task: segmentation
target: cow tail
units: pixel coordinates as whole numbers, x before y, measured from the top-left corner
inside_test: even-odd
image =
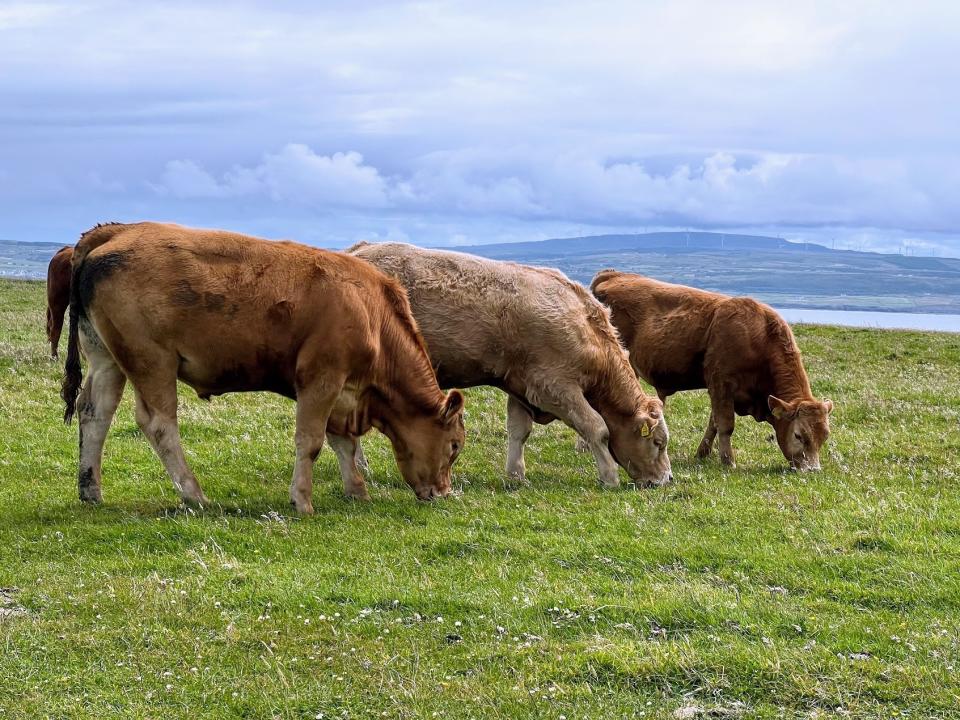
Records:
[[[107,242],[126,227],[120,223],[106,223],[98,225],[82,234],[75,248],[72,260],[70,294],[68,342],[64,376],[61,387],[61,396],[65,404],[64,420],[65,424],[70,424],[75,413],[77,398],[81,390],[82,380],[82,370],[79,346],[79,320],[85,314],[82,305],[79,280],[83,263],[88,253]]]
[[[79,348],[79,322],[81,311],[81,305],[78,279],[82,261],[78,263],[75,256],[72,271],[70,294],[68,339],[64,375],[61,390],[61,396],[65,404],[64,423],[70,425],[75,411],[77,398],[80,392],[82,381],[82,369]]]

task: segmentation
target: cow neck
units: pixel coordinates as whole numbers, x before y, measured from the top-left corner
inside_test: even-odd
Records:
[[[612,411],[624,416],[633,416],[647,398],[636,379],[625,355],[621,353],[609,353],[604,366],[598,376],[598,381],[595,391],[598,408],[602,414]]]
[[[802,362],[802,357],[791,336],[789,346],[785,343],[779,344],[780,352],[775,353],[771,360],[771,374],[774,386],[773,394],[786,402],[792,402],[813,399],[808,377]]]
[[[382,412],[394,414],[412,414],[438,418],[445,397],[439,386],[421,339],[413,328],[404,324],[385,323],[381,335],[381,350],[374,383],[378,392],[385,402]]]

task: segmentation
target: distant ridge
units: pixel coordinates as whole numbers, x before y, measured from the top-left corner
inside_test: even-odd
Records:
[[[635,234],[613,234],[495,244],[463,246],[453,249],[498,259],[511,259],[535,255],[542,257],[632,251],[669,253],[680,252],[749,250],[753,251],[838,252],[819,244],[794,242],[775,237],[729,233],[672,231]]]
[[[746,234],[683,231],[634,234],[615,234],[452,248],[490,258],[558,268],[575,280],[587,285],[598,270],[609,266],[666,281],[737,295],[748,295],[780,307],[803,307],[829,309],[945,313],[960,313],[960,259],[901,255],[830,249],[820,244],[793,242],[781,238]]]

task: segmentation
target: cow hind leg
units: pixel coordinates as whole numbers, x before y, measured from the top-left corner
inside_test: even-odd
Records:
[[[47,311],[47,337],[51,347],[51,358],[58,358],[58,347],[63,327],[65,313],[67,309],[67,305],[58,303],[48,304]]]
[[[166,382],[157,382],[155,378],[164,376],[161,372],[146,382],[131,378],[136,398],[135,415],[138,425],[160,459],[181,499],[188,504],[202,506],[209,503],[186,460],[182,448],[177,417],[176,375],[174,371]]]
[[[507,405],[507,424],[508,448],[506,466],[506,473],[509,478],[521,481],[525,480],[524,445],[531,432],[533,423],[533,416],[523,404],[513,397],[509,395]]]
[[[295,464],[290,489],[290,503],[301,513],[312,514],[313,466],[322,448],[328,419],[342,387],[341,383],[321,383],[297,389],[297,398],[295,442],[296,452]]]
[[[344,487],[344,494],[348,497],[361,500],[369,500],[369,494],[364,479],[357,466],[357,457],[361,453],[359,440],[355,438],[339,436],[327,433],[327,439],[338,459]]]
[[[714,440],[717,434],[717,428],[713,413],[711,412],[705,432],[696,454],[699,459],[707,458],[712,452]]]
[[[126,379],[123,373],[106,350],[98,342],[82,341],[89,364],[89,374],[78,399],[79,443],[78,489],[80,501],[98,504],[102,500],[101,479],[102,452],[108,431],[122,395]]]
[[[51,358],[56,359],[58,355],[57,349],[59,337],[54,342],[53,335],[53,309],[48,305],[46,311],[46,336],[51,348]]]

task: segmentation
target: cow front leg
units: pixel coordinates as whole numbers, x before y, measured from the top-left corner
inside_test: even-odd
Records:
[[[367,475],[370,471],[369,461],[367,459],[361,443],[358,437],[355,440],[356,446],[356,450],[353,456],[354,462],[359,471],[363,474]]]
[[[712,417],[718,438],[719,454],[721,463],[730,467],[735,467],[735,455],[731,441],[735,423],[735,412],[733,403],[726,394],[719,393],[711,393]]]
[[[717,434],[717,428],[713,413],[711,412],[705,432],[696,453],[697,457],[701,459],[707,458],[712,452],[714,440]]]
[[[602,416],[591,407],[579,388],[572,388],[554,402],[545,404],[544,410],[560,418],[583,438],[594,455],[598,468],[601,483],[608,488],[614,488],[620,485],[618,466],[609,449],[609,430]]]
[[[352,437],[345,437],[327,433],[327,439],[331,447],[337,456],[344,486],[344,493],[347,497],[362,500],[370,499],[365,481],[357,466],[357,456],[361,453],[359,439]]]
[[[322,448],[328,419],[342,387],[342,383],[325,383],[321,381],[311,386],[298,388],[297,393],[295,441],[296,457],[290,491],[290,503],[301,513],[312,514],[313,466]]]
[[[507,477],[519,481],[525,481],[524,446],[531,432],[533,423],[533,417],[529,410],[518,400],[512,396],[508,396],[507,409],[507,424],[508,446],[506,469]]]

